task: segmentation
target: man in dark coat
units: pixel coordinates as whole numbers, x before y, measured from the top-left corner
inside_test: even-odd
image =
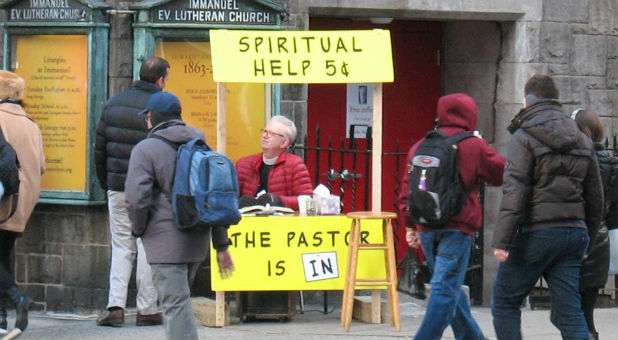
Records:
[[[525,108],[516,115],[509,127],[512,137],[509,145],[508,160],[504,175],[503,195],[492,243],[495,256],[500,262],[493,292],[492,309],[495,331],[498,339],[509,340],[521,339],[521,318],[520,305],[541,276],[547,281],[552,298],[552,309],[556,312],[552,320],[564,339],[588,339],[587,325],[582,312],[579,290],[579,271],[590,239],[594,239],[600,224],[603,208],[603,194],[598,165],[592,142],[562,110],[557,100],[558,91],[551,76],[535,75],[525,85]]]
[[[109,326],[124,324],[124,311],[126,304],[128,287],[133,267],[133,262],[137,254],[136,282],[137,286],[137,312],[136,325],[141,326],[161,324],[161,317],[157,305],[157,294],[152,282],[152,275],[144,253],[142,242],[131,235],[131,224],[128,217],[125,195],[125,183],[131,150],[139,142],[146,137],[147,127],[142,117],[136,114],[144,109],[151,94],[162,91],[167,80],[170,64],[162,58],[153,58],[145,61],[140,70],[140,80],[133,83],[132,87],[113,97],[107,102],[96,129],[95,158],[97,176],[103,189],[107,191],[111,237],[112,243],[112,255],[109,279],[110,283],[107,309],[101,313],[97,320],[98,325]]]

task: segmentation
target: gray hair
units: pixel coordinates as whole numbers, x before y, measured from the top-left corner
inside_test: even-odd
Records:
[[[295,125],[291,120],[284,116],[278,115],[280,116],[275,116],[271,118],[269,122],[276,122],[282,125],[284,129],[283,133],[288,140],[289,140],[290,144],[294,143],[296,138],[297,133],[297,129]]]

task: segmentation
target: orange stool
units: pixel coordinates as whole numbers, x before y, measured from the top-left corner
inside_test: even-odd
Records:
[[[390,323],[395,327],[397,331],[401,330],[399,306],[399,301],[397,289],[397,278],[395,258],[393,230],[392,231],[391,219],[396,218],[397,214],[390,212],[381,212],[362,211],[349,213],[345,216],[352,219],[351,230],[349,240],[348,262],[344,289],[342,306],[341,323],[345,330],[349,331],[352,319],[355,290],[357,286],[386,286],[389,307]],[[384,250],[385,256],[386,278],[377,278],[370,279],[356,278],[359,250]],[[369,219],[382,219],[383,243],[360,244],[361,225],[361,221]]]

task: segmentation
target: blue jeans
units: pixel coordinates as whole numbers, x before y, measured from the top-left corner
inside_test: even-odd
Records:
[[[460,231],[448,230],[441,231],[425,231],[420,233],[422,248],[426,255],[428,265],[432,271],[431,284],[431,294],[427,303],[426,313],[421,325],[414,338],[418,340],[427,340],[440,339],[447,326],[451,325],[456,339],[476,340],[485,338],[477,323],[472,317],[468,300],[461,288],[467,270],[472,240],[471,236]]]
[[[493,290],[492,311],[494,327],[498,339],[507,340],[514,340],[521,339],[521,315],[520,306],[535,284],[541,276],[547,281],[551,296],[553,314],[551,321],[560,331],[563,339],[575,340],[582,339],[588,339],[588,332],[586,322],[582,311],[579,290],[579,274],[583,256],[588,246],[589,238],[587,230],[571,228],[554,228],[550,229],[527,232],[517,232],[509,248],[509,258],[504,262],[500,263]]]

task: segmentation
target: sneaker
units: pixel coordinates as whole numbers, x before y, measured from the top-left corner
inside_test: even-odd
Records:
[[[16,317],[15,328],[19,328],[21,331],[25,331],[28,325],[28,312],[32,303],[32,301],[28,296],[22,295],[18,300],[16,304],[15,303]]]
[[[102,326],[118,326],[124,324],[124,310],[119,307],[112,307],[105,310],[98,316],[97,321],[97,325]]]
[[[159,312],[159,313],[147,315],[143,315],[138,312],[136,318],[136,326],[146,326],[161,325],[162,323],[162,313]]]

